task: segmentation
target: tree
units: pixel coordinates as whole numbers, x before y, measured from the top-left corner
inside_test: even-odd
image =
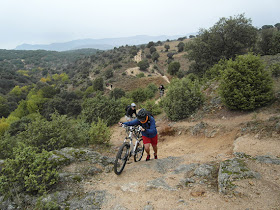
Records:
[[[273,26],[276,27],[279,32],[280,30],[280,23],[277,23]]]
[[[8,117],[8,116],[10,112],[7,100],[3,97],[1,95],[0,98],[0,118],[4,117]]]
[[[107,69],[104,74],[105,78],[108,79],[113,77],[113,69]]]
[[[159,53],[155,52],[152,54],[152,60],[155,61],[153,62],[158,61],[159,56],[160,57]]]
[[[262,30],[267,29],[273,28],[273,25],[263,25],[262,28]]]
[[[153,41],[151,41],[147,44],[147,48],[149,48],[156,45],[155,44]]]
[[[262,29],[260,33],[260,38],[257,43],[257,52],[261,53],[263,55],[274,55],[278,53],[280,53],[280,30],[279,32],[277,28],[269,28],[265,29]]]
[[[177,47],[178,47],[178,52],[182,52],[184,50],[185,44],[182,42],[180,42]]]
[[[170,75],[174,75],[179,71],[180,67],[180,63],[178,62],[171,62],[168,66],[168,72]]]
[[[167,50],[165,50],[167,53],[170,48],[170,45],[166,44],[165,43],[164,48]]]
[[[252,54],[238,56],[234,62],[232,59],[228,60],[226,68],[222,75],[222,81],[220,87],[220,91],[222,99],[227,106],[231,109],[242,110],[252,110],[258,107],[264,106],[270,102],[273,98],[273,83],[271,77],[268,72],[264,70],[264,65],[261,60],[260,56],[255,56]]]
[[[198,107],[202,104],[203,100],[203,98],[198,81],[197,80],[193,81],[190,80],[186,78],[180,79],[182,80],[176,79],[172,80],[167,92],[166,97],[163,98],[161,103],[162,103],[164,111],[165,111],[169,119],[175,121],[187,118],[188,117],[195,112]]]
[[[111,99],[114,98],[116,100],[120,98],[125,96],[125,91],[123,89],[119,88],[117,88],[113,89],[110,93],[110,97]]]
[[[247,19],[244,15],[238,15],[238,16],[227,18],[222,18],[212,27],[208,30],[202,29],[199,31],[199,35],[191,41],[186,44],[186,49],[188,52],[188,59],[195,61],[190,68],[191,72],[202,75],[205,71],[216,63],[223,58],[227,59],[232,58],[234,59],[237,55],[243,54],[247,52],[249,48],[253,47],[255,45],[257,36],[257,29],[252,26],[251,19]]]
[[[150,54],[152,54],[157,51],[155,47],[153,45],[150,49]]]
[[[106,122],[108,126],[112,125],[118,122],[121,117],[124,108],[122,107],[121,103],[117,100],[110,99],[105,96],[99,94],[93,98],[86,99],[83,103],[82,106],[82,116],[88,123],[97,122],[98,122],[98,118],[103,119],[105,123]]]
[[[141,61],[137,64],[140,69],[141,70],[145,70],[149,67],[149,63],[148,60],[145,59]]]
[[[104,81],[102,77],[98,77],[100,78],[96,78],[93,82],[93,87],[95,91],[99,91],[97,90],[103,91],[104,89]]]

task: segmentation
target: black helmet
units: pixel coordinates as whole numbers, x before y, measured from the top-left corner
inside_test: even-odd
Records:
[[[147,116],[147,112],[146,109],[142,108],[141,111],[140,109],[137,115],[137,119],[140,121],[145,121]]]

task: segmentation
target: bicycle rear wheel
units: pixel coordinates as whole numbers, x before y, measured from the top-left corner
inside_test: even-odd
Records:
[[[130,147],[128,143],[124,143],[120,148],[117,154],[114,165],[114,170],[115,174],[120,175],[122,172],[126,164],[128,157],[129,153],[129,149]]]
[[[144,150],[144,146],[142,138],[141,138],[138,143],[136,147],[136,149],[134,157],[134,161],[137,162],[141,160],[143,156]]]

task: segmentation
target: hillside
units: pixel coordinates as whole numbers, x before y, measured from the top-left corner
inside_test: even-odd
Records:
[[[172,36],[157,36],[137,35],[139,36],[128,37],[116,38],[94,39],[85,39],[75,40],[63,43],[54,43],[47,45],[39,45],[23,44],[16,47],[15,50],[42,50],[63,51],[79,49],[88,48],[93,48],[101,50],[107,50],[112,49],[115,47],[123,46],[128,45],[138,45],[147,43],[150,41],[164,41],[168,39],[172,40],[177,38],[182,37],[182,35]],[[189,35],[191,34],[186,34]]]
[[[67,66],[73,64],[77,60],[90,55],[94,54],[98,51],[94,49],[82,49],[84,50],[79,50],[63,52],[46,51],[42,50],[32,51],[2,50],[0,50],[0,93],[5,94],[15,86],[18,85],[22,86],[29,85],[38,81],[44,76],[49,74],[62,73]],[[18,71],[22,70],[22,72]]]

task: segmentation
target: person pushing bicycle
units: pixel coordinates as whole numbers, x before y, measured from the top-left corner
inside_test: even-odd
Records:
[[[129,126],[140,125],[142,128],[142,136],[145,150],[147,154],[146,162],[150,160],[150,146],[152,145],[154,153],[154,159],[157,159],[157,146],[158,138],[157,131],[155,123],[155,120],[147,110],[143,109],[141,109],[137,114],[137,119],[133,120],[134,121],[127,122],[121,123],[123,122],[119,122],[119,125],[123,125],[122,124]]]

